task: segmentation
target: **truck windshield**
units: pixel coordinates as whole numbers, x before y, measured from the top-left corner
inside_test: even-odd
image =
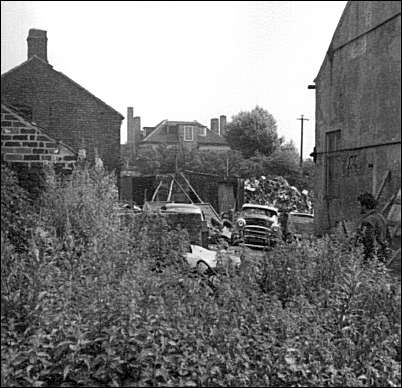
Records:
[[[251,216],[256,215],[272,217],[278,215],[274,212],[266,209],[258,208],[243,208],[242,211],[243,215],[246,216]]]

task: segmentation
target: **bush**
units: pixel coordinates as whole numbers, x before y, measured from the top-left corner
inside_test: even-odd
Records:
[[[27,245],[36,221],[35,215],[33,207],[33,202],[28,192],[22,188],[19,184],[17,175],[6,166],[2,164],[1,167],[1,229],[2,233],[6,239],[10,240],[16,249],[21,252],[27,249]]]
[[[259,153],[247,158],[243,157],[240,151],[232,150],[228,152],[205,150],[181,150],[164,146],[160,146],[156,149],[143,149],[139,151],[135,164],[139,172],[145,175],[153,175],[171,173],[175,171],[177,165],[178,169],[213,174],[223,176],[227,174],[233,176],[241,177],[246,179],[263,175],[272,178],[278,176],[285,178],[292,185],[296,186],[301,190],[307,188],[310,192],[313,188],[313,178],[314,163],[310,160],[305,161],[302,168],[300,168],[296,149],[292,143],[285,143],[269,156]]]
[[[300,386],[373,386],[400,386],[400,290],[380,262],[362,265],[361,254],[339,239],[321,239],[302,246],[279,246],[258,262],[244,254],[240,271],[221,261],[214,279],[196,275],[183,262],[184,247],[187,242],[185,233],[169,229],[163,218],[156,215],[138,215],[126,226],[119,222],[113,176],[99,171],[84,169],[76,171],[69,182],[60,182],[48,175],[48,188],[43,198],[39,223],[42,232],[33,234],[30,244],[38,251],[17,252],[7,237],[2,236],[2,299],[7,303],[1,314],[2,386]]]

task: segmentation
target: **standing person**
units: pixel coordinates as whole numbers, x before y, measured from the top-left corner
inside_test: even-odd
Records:
[[[387,222],[383,215],[377,210],[377,201],[372,194],[367,192],[363,193],[357,198],[360,203],[362,217],[358,226],[356,242],[363,244],[364,259],[369,260],[376,256],[382,261],[385,262],[387,257],[388,249],[387,239],[388,235],[387,230]]]

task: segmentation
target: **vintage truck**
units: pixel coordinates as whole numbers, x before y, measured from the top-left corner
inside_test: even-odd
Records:
[[[277,208],[271,206],[247,203],[243,205],[234,225],[232,233],[232,245],[243,244],[250,247],[272,247],[279,241],[282,239],[282,233],[278,218],[279,218],[279,213]]]
[[[164,216],[168,224],[173,228],[177,228],[179,227],[187,230],[191,244],[193,244],[208,248],[208,228],[206,219],[200,207],[193,204],[179,203],[170,203],[162,201],[152,201],[144,203],[143,212],[157,212]]]
[[[299,241],[303,239],[307,239],[313,237],[315,233],[314,226],[314,215],[309,213],[299,212],[294,211],[287,214],[284,221],[283,230],[283,237],[286,242]]]

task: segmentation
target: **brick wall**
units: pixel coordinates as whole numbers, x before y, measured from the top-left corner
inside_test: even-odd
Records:
[[[39,59],[33,57],[31,60],[7,73],[2,75],[1,90],[2,101],[9,105],[20,104],[32,107],[32,120],[40,127],[45,129],[49,136],[62,140],[65,144],[72,147],[76,152],[83,145],[87,150],[87,156],[89,160],[93,160],[96,147],[107,169],[118,169],[120,162],[120,125],[123,117],[67,77]]]
[[[44,133],[45,132],[33,124],[26,121],[20,116],[8,108],[2,105],[1,110],[1,153],[2,161],[13,164],[21,164],[25,165],[29,168],[34,167],[42,167],[45,162],[52,162],[56,164],[58,169],[71,170],[75,163],[77,154],[62,144],[58,143],[51,137]]]

